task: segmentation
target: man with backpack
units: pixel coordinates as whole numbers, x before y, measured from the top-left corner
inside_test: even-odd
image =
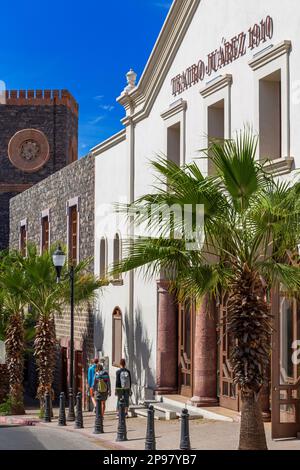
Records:
[[[103,365],[102,364],[98,364],[96,368],[96,370],[94,382],[94,391],[96,396],[100,397],[101,405],[101,411],[102,417],[104,416],[106,405],[107,398],[111,395],[111,384],[109,375],[107,371],[103,369]]]
[[[117,371],[116,376],[116,394],[118,398],[118,404],[117,406],[119,410],[119,406],[120,400],[123,397],[125,401],[125,411],[127,417],[128,415],[129,401],[129,397],[130,397],[132,393],[131,388],[132,385],[131,380],[131,375],[130,371],[126,368],[126,363],[125,359],[121,359],[120,364],[120,369]]]

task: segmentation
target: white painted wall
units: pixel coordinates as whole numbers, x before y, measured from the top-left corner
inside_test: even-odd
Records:
[[[289,62],[290,66],[290,155],[295,158],[296,167],[300,167],[300,28],[299,24],[300,10],[299,0],[286,0],[283,7],[282,0],[240,0],[202,0],[156,99],[149,116],[144,120],[137,123],[135,130],[135,198],[150,191],[153,184],[153,173],[149,166],[149,161],[159,153],[166,153],[166,127],[161,115],[173,103],[180,98],[187,100],[186,123],[186,160],[191,161],[200,156],[199,150],[206,146],[207,138],[205,132],[207,128],[206,115],[207,106],[213,104],[213,97],[203,98],[200,93],[210,80],[224,74],[232,74],[231,100],[229,106],[231,121],[226,128],[234,132],[248,123],[258,132],[259,127],[257,111],[258,106],[257,85],[257,75],[248,64],[253,55],[271,44],[275,46],[284,40],[291,40],[292,46]],[[207,80],[192,87],[175,99],[172,95],[171,79],[220,46],[223,38],[229,39],[264,19],[269,15],[274,19],[274,37],[253,51],[247,50],[247,54],[214,74]],[[125,141],[96,157],[96,200],[95,269],[97,275],[99,268],[99,245],[101,236],[108,235],[99,209],[103,203],[111,203],[129,194],[129,150]],[[149,384],[143,376],[140,388],[147,386],[152,387],[154,383],[155,369],[157,298],[155,281],[146,283],[136,275],[134,286],[134,314],[140,313],[143,335],[144,350],[149,352]],[[99,296],[98,309],[98,316],[104,322],[104,339],[102,348],[105,354],[111,356],[111,315],[114,307],[119,306],[124,314],[128,312],[129,298],[128,276],[124,276],[124,286],[110,286]],[[135,356],[141,367],[145,369],[146,351],[142,363],[139,350]],[[207,172],[207,162],[198,159],[199,164],[203,171]],[[112,258],[112,240],[108,240],[110,262]],[[289,126],[289,118],[284,116],[285,126]],[[219,92],[216,96],[216,102],[223,97]],[[111,375],[114,376],[115,370],[111,367]],[[291,173],[284,178],[292,178]]]

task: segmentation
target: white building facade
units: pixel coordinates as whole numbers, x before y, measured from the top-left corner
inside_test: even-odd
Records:
[[[287,0],[283,6],[281,0],[247,1],[225,0],[175,0],[141,78],[136,85],[134,72],[128,73],[128,85],[117,101],[125,108],[124,130],[94,148],[91,152],[95,157],[95,274],[104,273],[106,267],[122,255],[122,244],[129,234],[125,220],[116,226],[111,215],[113,203],[130,202],[151,190],[155,178],[148,162],[158,154],[163,154],[179,164],[196,160],[205,175],[211,171],[209,161],[199,158],[210,137],[229,138],[249,123],[259,135],[258,158],[270,159],[269,170],[283,178],[293,178],[295,169],[300,166],[300,3],[296,0]],[[133,373],[134,385],[134,400],[152,397],[156,394],[181,395],[189,398],[197,406],[219,405],[239,411],[239,397],[232,380],[230,365],[228,361],[229,347],[218,328],[219,312],[209,317],[191,308],[178,306],[169,293],[166,280],[158,279],[146,282],[139,273],[131,273],[112,280],[98,299],[95,326],[95,350],[101,355],[109,358],[109,369],[113,381],[119,359],[124,356]],[[300,396],[297,384],[299,373],[287,360],[282,362],[276,359],[281,368],[273,369],[272,386],[266,388],[262,399],[265,419],[269,419],[272,411],[276,429],[274,436],[284,437],[300,432]],[[279,298],[276,305],[281,331],[277,336],[279,355],[290,348],[290,342],[297,339],[300,322],[297,306]],[[112,396],[109,405],[115,407],[115,400]]]

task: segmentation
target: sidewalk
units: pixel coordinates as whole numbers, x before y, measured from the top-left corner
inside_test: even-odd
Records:
[[[68,433],[75,433],[80,435],[88,441],[96,444],[109,450],[140,450],[144,449],[146,430],[146,418],[130,418],[126,420],[127,426],[128,441],[123,443],[115,442],[116,437],[118,421],[116,417],[116,413],[107,413],[104,420],[104,428],[105,434],[101,435],[93,435],[95,415],[91,413],[84,412],[84,429],[78,430],[74,430],[74,423],[67,423],[67,427],[58,427]],[[200,450],[235,450],[238,445],[239,423],[233,422],[203,420],[190,420],[190,436],[192,448]],[[180,439],[180,420],[172,421],[155,421],[155,425],[157,450],[178,450]],[[271,441],[271,424],[266,424],[266,430],[269,449],[276,450],[300,450],[300,440]],[[58,410],[54,409],[54,417],[51,423],[38,422],[37,412],[33,412],[23,417],[17,417],[18,420],[22,420],[30,422],[40,427],[58,428],[57,422]],[[10,421],[15,417],[7,417]]]

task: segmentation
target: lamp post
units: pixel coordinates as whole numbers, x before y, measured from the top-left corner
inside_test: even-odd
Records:
[[[69,381],[69,408],[68,412],[67,421],[75,421],[74,402],[74,266],[71,264],[68,274],[70,281],[70,348]],[[55,267],[57,275],[57,282],[60,283],[62,269],[65,264],[66,258],[65,254],[59,246],[57,250],[53,254],[53,263]]]

